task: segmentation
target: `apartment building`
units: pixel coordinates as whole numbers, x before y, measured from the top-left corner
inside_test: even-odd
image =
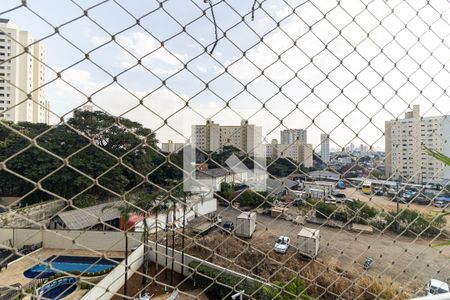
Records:
[[[385,174],[388,179],[406,181],[410,181],[418,183],[439,182],[450,180],[450,168],[429,155],[425,150],[428,148],[441,152],[450,157],[450,116],[426,117],[420,117],[420,105],[414,105],[412,110],[406,113],[404,119],[393,120],[385,122]]]
[[[321,159],[323,163],[328,164],[330,161],[330,144],[329,135],[327,134],[322,134],[321,133],[320,138],[321,141],[320,148]]]
[[[292,144],[297,141],[301,142],[299,143],[307,144],[307,131],[302,129],[285,129],[280,132],[280,143],[283,144]]]
[[[247,120],[243,120],[240,125],[228,126],[223,126],[210,120],[207,120],[205,125],[192,125],[192,143],[198,148],[205,151],[216,151],[220,149],[224,146],[233,146],[250,155],[260,156],[264,155],[264,151],[262,151],[262,128],[253,124],[249,124]]]
[[[49,102],[46,100],[45,89],[41,87],[45,84],[45,49],[41,43],[35,43],[35,41],[29,32],[20,30],[17,25],[7,19],[0,19],[0,119],[16,122],[49,123],[50,119],[49,108]]]
[[[311,144],[304,144],[298,141],[291,144],[278,144],[278,140],[273,139],[270,144],[266,144],[266,156],[272,159],[281,158],[287,158],[304,165],[306,167],[313,167],[313,148]]]
[[[163,152],[170,153],[175,153],[179,151],[183,148],[185,144],[183,143],[175,143],[171,140],[168,140],[168,142],[164,143],[161,144],[161,149]]]

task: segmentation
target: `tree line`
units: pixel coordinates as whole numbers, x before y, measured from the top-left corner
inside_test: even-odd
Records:
[[[160,152],[154,132],[138,123],[125,118],[115,117],[99,111],[93,112],[77,110],[67,122],[56,125],[36,124],[24,122],[16,124],[10,123],[0,123],[0,160],[3,164],[0,170],[0,196],[22,196],[24,205],[58,197],[70,199],[82,194],[87,194],[105,197],[113,197],[135,189],[155,190],[157,185],[164,185],[168,180],[181,178],[182,172],[176,166],[182,167],[182,162],[169,162],[164,154]]]

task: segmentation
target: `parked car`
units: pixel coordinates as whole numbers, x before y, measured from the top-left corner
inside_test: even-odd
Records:
[[[347,198],[343,199],[343,202],[346,203],[351,203],[355,202],[355,199],[350,198]]]
[[[422,194],[415,196],[413,200],[413,202],[418,203],[416,204],[427,205],[432,201],[429,200],[431,199],[426,196]]]
[[[446,202],[441,200],[436,200],[438,201],[434,201],[433,204],[436,207],[440,208],[444,208],[444,209],[448,207],[450,207],[450,202]]]
[[[225,232],[227,233],[231,233],[234,229],[234,223],[230,221],[226,221],[223,225],[222,227]]]
[[[346,196],[346,195],[338,190],[333,190],[332,192],[332,196],[334,196],[336,198],[345,198]]]
[[[450,286],[446,283],[436,279],[432,279],[427,283],[426,288],[427,297],[428,296],[448,293],[450,292],[449,287]]]
[[[337,202],[336,198],[334,196],[328,195],[327,195],[324,200],[325,200],[324,202],[328,204],[336,204]]]
[[[277,240],[274,246],[274,251],[280,253],[286,253],[290,245],[290,241],[289,237],[285,236],[280,236]]]
[[[416,194],[416,192],[410,191],[406,191],[408,192],[404,192],[402,196],[405,201],[408,202],[412,201]]]
[[[383,189],[375,189],[374,191],[374,195],[379,196],[383,196],[384,194]]]

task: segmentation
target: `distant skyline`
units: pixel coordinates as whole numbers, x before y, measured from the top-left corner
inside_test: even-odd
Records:
[[[449,11],[450,2],[435,0],[432,5],[415,1],[369,1],[367,8],[362,2],[351,0],[331,1],[289,1],[285,2],[263,1],[262,8],[255,11],[255,20],[251,21],[250,12],[254,1],[213,1],[220,39],[212,55],[204,52],[207,45],[210,50],[215,37],[208,3],[176,0],[164,2],[162,11],[157,1],[122,0],[110,1],[89,10],[88,17],[81,17],[86,9],[103,1],[95,0],[56,1],[55,0],[28,1],[29,9],[22,7],[0,15],[13,21],[22,29],[31,32],[36,39],[42,39],[47,49],[47,98],[51,103],[52,123],[57,123],[62,115],[67,118],[74,109],[84,104],[90,96],[97,108],[137,121],[156,131],[159,141],[183,141],[190,137],[190,125],[203,123],[208,117],[222,124],[238,124],[241,119],[248,119],[250,123],[262,126],[266,142],[279,137],[280,131],[287,128],[300,128],[308,130],[308,142],[320,148],[320,133],[330,134],[330,148],[341,148],[351,144],[373,144],[379,149],[384,147],[384,122],[401,116],[415,104],[420,104],[425,117],[448,114],[450,71],[448,67],[448,14],[440,17],[437,11]],[[18,0],[2,0],[0,13],[22,4]],[[67,84],[55,76],[60,71]],[[244,24],[236,12],[246,16]],[[134,19],[144,16],[138,26]],[[181,32],[184,25],[189,35]],[[141,59],[143,66],[137,65],[137,59]],[[55,34],[54,27],[59,27],[59,34]],[[110,41],[113,33],[116,41]],[[89,60],[84,56],[89,51]],[[133,15],[128,14],[120,5]]]

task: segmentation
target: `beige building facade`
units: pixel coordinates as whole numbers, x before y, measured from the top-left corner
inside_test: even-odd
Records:
[[[45,83],[45,49],[41,43],[35,43],[35,41],[29,32],[20,30],[17,25],[7,19],[0,19],[0,119],[15,122],[50,123],[49,103],[46,99],[45,89],[43,87]]]
[[[404,181],[409,181],[417,183],[427,183],[440,182],[450,180],[450,168],[429,155],[426,150],[427,148],[435,150],[450,156],[450,116],[424,117],[420,116],[420,105],[414,105],[412,110],[406,113],[404,119],[393,120],[385,123],[385,174],[387,179]]]
[[[205,125],[192,125],[192,143],[198,148],[205,151],[216,151],[225,146],[232,146],[248,154],[259,156],[264,155],[263,151],[261,151],[262,145],[262,128],[258,126],[249,123],[245,120],[241,121],[241,124],[236,126],[223,126],[208,119]]]
[[[179,151],[183,148],[185,144],[183,143],[176,143],[171,140],[168,140],[168,142],[164,143],[161,144],[161,149],[163,152],[170,153],[175,153]]]
[[[313,148],[312,144],[304,144],[299,141],[297,141],[291,144],[279,144],[277,140],[275,139],[271,141],[271,144],[266,144],[266,156],[271,158],[273,160],[279,158],[287,158],[304,165],[304,167],[308,167],[308,168],[313,166]]]

